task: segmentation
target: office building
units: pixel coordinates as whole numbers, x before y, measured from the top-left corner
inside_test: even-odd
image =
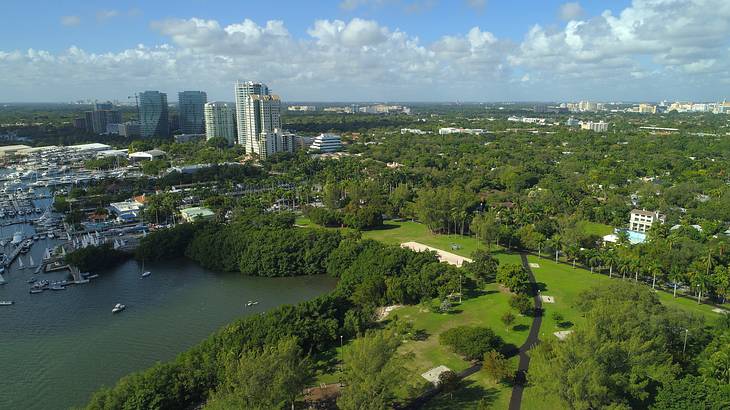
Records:
[[[310,146],[310,150],[314,151],[325,152],[337,152],[342,150],[342,146],[341,137],[335,134],[324,134],[324,133],[314,138],[312,145]]]
[[[134,137],[139,137],[141,132],[139,123],[135,121],[130,121],[119,124],[118,131],[120,136],[129,138]]]
[[[636,232],[646,233],[651,227],[653,223],[658,222],[665,223],[665,215],[655,212],[643,210],[633,209],[630,214],[629,229]]]
[[[186,134],[201,134],[205,132],[204,117],[204,106],[207,102],[207,93],[200,91],[184,91],[178,93],[179,129]]]
[[[211,102],[205,104],[204,108],[205,126],[205,132],[207,140],[218,137],[226,139],[231,146],[236,143],[235,109],[233,105],[225,102]]]
[[[580,125],[581,123],[580,121],[572,117],[571,117],[566,121],[566,125],[570,127],[575,127]]]
[[[641,103],[643,104],[639,104],[638,111],[640,113],[646,113],[655,114],[657,110],[656,106],[649,104]]]
[[[145,138],[156,137],[160,137],[164,138],[170,136],[167,95],[158,91],[146,91],[139,94],[140,135]]]
[[[109,102],[106,103],[95,103],[93,111],[86,111],[85,113],[84,123],[87,130],[99,134],[107,133],[107,124],[119,124],[122,120],[121,112],[113,109],[113,104]]]
[[[77,129],[85,129],[86,127],[86,123],[85,118],[79,117],[73,119],[73,127]]]
[[[251,95],[269,95],[268,87],[264,84],[250,81],[237,81],[234,88],[236,109],[236,123],[237,127],[238,143],[245,146],[247,152],[253,152],[253,147],[255,139],[254,137],[258,135],[255,130],[248,131],[248,122],[245,114],[248,104],[247,97]]]
[[[586,121],[588,122],[581,122],[581,129],[586,130],[590,130],[596,132],[606,132],[608,129],[608,123],[602,121],[596,122],[590,121]]]

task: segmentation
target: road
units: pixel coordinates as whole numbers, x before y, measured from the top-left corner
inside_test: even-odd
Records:
[[[509,410],[520,410],[523,392],[530,361],[528,351],[539,342],[539,335],[542,319],[541,308],[542,310],[542,303],[539,292],[535,292],[534,299],[535,313],[528,337],[525,342],[519,349],[519,362],[516,379],[509,404]],[[526,253],[520,253],[521,261],[529,276],[530,282],[535,285],[536,281],[533,273],[529,265]]]

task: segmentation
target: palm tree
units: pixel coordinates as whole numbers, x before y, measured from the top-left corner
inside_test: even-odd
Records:
[[[648,267],[648,271],[652,274],[652,289],[655,289],[655,287],[657,275],[662,276],[663,272],[661,265],[656,261],[651,261]]]
[[[604,248],[604,249],[602,257],[604,264],[608,264],[609,268],[609,278],[613,277],[612,276],[613,270],[614,265],[617,263],[617,256],[615,252],[612,248]]]
[[[677,288],[679,283],[684,279],[685,275],[681,271],[674,269],[673,268],[670,272],[669,276],[669,280],[673,282],[673,297],[676,298]]]
[[[601,255],[597,252],[594,250],[590,250],[588,260],[588,265],[589,263],[591,273],[593,273],[593,271],[594,267],[600,265],[602,262]]]
[[[635,273],[635,281],[638,282],[638,277],[642,267],[641,259],[637,256],[633,256],[631,259],[631,264],[633,269]]]
[[[575,268],[576,262],[577,259],[579,255],[580,249],[576,244],[571,244],[566,247],[566,253],[569,259],[572,259],[572,263],[574,269]]]
[[[622,279],[625,279],[627,273],[631,272],[632,268],[632,262],[630,258],[623,256],[618,259],[618,268],[622,275]]]
[[[549,241],[549,245],[547,245],[555,251],[555,262],[558,263],[559,253],[562,247],[562,237],[558,234],[556,234],[552,236],[552,237]]]

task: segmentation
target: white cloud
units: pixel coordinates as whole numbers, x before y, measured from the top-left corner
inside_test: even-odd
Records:
[[[487,0],[466,0],[467,5],[472,8],[478,11],[483,11],[487,4]]]
[[[103,22],[119,15],[120,14],[118,10],[101,10],[96,13],[96,18],[97,22]]]
[[[567,2],[560,6],[559,12],[559,16],[561,20],[568,21],[576,19],[583,16],[584,11],[579,2]]]
[[[81,19],[79,16],[73,15],[68,15],[66,16],[62,16],[60,20],[62,25],[71,27],[72,26],[77,26],[81,23]]]
[[[594,80],[606,85],[618,81],[627,81],[626,77],[630,75],[637,79],[671,82],[681,80],[680,73],[717,73],[727,78],[728,74],[717,70],[723,67],[728,69],[728,47],[730,43],[730,2],[723,0],[634,0],[632,5],[616,15],[607,10],[597,17],[581,20],[571,20],[561,29],[551,29],[536,25],[529,30],[519,48],[508,58],[511,64],[541,72],[545,78],[571,80]],[[693,81],[702,81],[696,76]]]
[[[533,25],[518,44],[500,37],[485,26],[456,31],[424,43],[416,35],[366,19],[313,21],[303,37],[293,36],[283,21],[256,22],[247,18],[226,26],[215,20],[196,18],[162,20],[150,25],[166,39],[162,43],[103,53],[93,53],[72,46],[62,52],[0,49],[0,87],[5,98],[40,100],[94,97],[103,92],[118,98],[140,89],[159,89],[170,92],[192,87],[209,90],[212,99],[231,99],[231,84],[237,79],[254,79],[268,82],[277,93],[290,100],[444,100],[545,99],[583,97],[628,99],[669,98],[674,94],[686,98],[722,98],[730,79],[730,0],[634,0],[631,6],[616,14],[606,11],[599,15],[573,18],[561,26]]]

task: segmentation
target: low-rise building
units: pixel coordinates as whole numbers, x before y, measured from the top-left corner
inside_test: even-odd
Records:
[[[163,150],[153,149],[148,151],[141,151],[129,154],[129,159],[136,162],[139,161],[163,159],[167,155]]]
[[[341,137],[335,134],[320,134],[319,136],[315,137],[313,142],[310,147],[310,150],[314,151],[325,152],[336,152],[342,150],[342,146]]]
[[[438,129],[440,135],[459,134],[481,134],[485,133],[485,129],[474,129],[464,128],[448,127]]]
[[[181,215],[183,219],[187,222],[193,222],[197,220],[201,220],[210,219],[215,216],[214,212],[207,208],[203,207],[193,207],[189,208],[181,209]]]
[[[590,130],[596,132],[604,132],[608,131],[608,123],[602,121],[596,122],[590,121],[586,121],[588,122],[581,122],[581,129],[586,130]]]
[[[652,224],[658,221],[664,223],[666,216],[655,211],[650,211],[635,209],[630,212],[629,230],[637,232],[646,233],[651,228]]]

